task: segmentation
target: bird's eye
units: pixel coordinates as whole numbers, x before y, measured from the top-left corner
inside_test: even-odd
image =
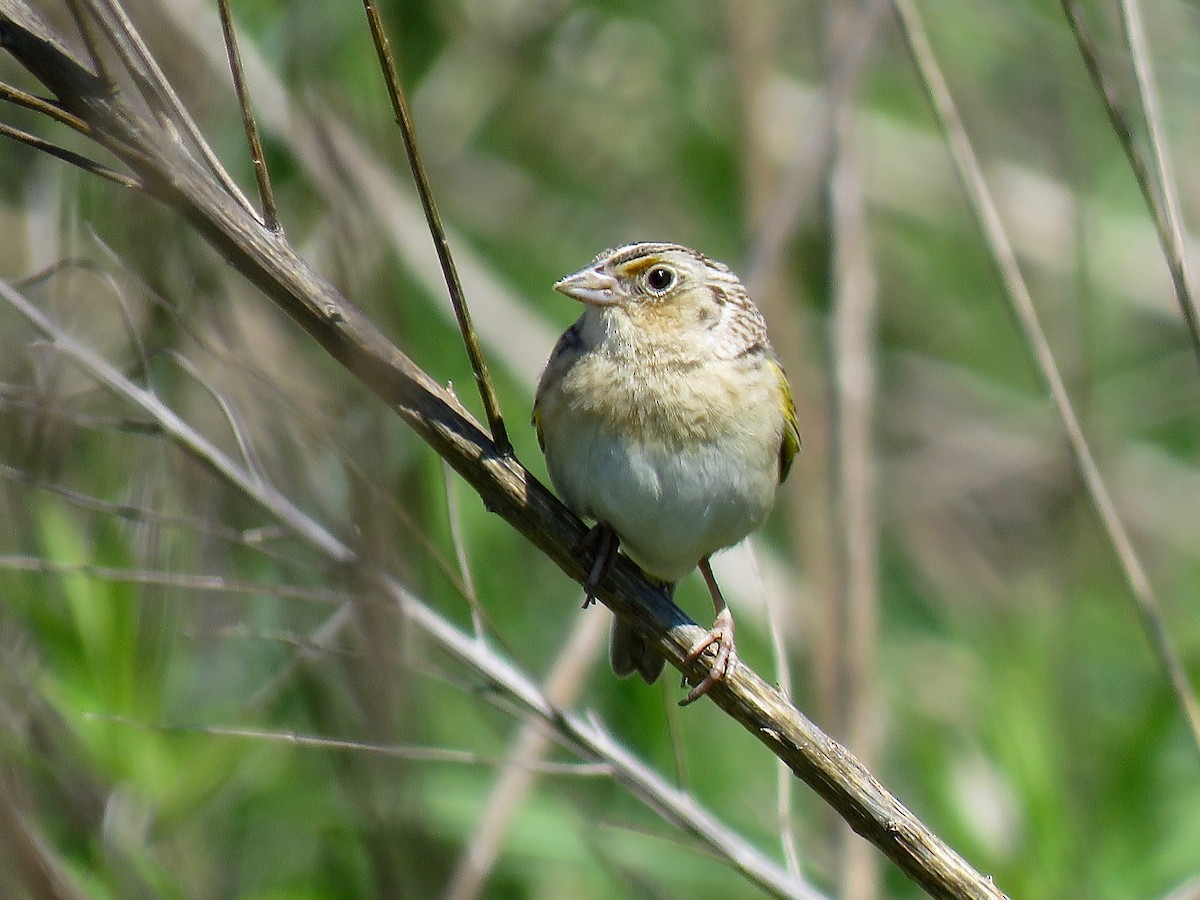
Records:
[[[675,284],[676,278],[675,273],[669,268],[658,266],[649,270],[646,277],[646,283],[652,292],[658,293],[662,293],[668,290]]]

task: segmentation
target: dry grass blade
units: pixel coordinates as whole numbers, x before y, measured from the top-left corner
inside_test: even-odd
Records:
[[[80,119],[67,113],[55,104],[4,83],[0,83],[0,99],[45,115],[83,134],[88,134],[88,126]]]
[[[307,588],[232,579],[222,575],[185,574],[172,571],[158,571],[104,566],[87,563],[69,563],[28,556],[0,555],[0,570],[32,572],[59,575],[80,575],[105,581],[135,584],[168,586],[191,591],[251,595],[269,594],[284,599],[293,599],[324,604],[343,603],[347,598],[345,594],[322,589]]]
[[[1192,291],[1185,236],[1178,192],[1169,157],[1159,96],[1152,69],[1139,0],[1121,0],[1119,7],[1136,80],[1143,117],[1145,121],[1162,203],[1167,242],[1163,249],[1173,270],[1177,270],[1176,288],[1179,301],[1191,334],[1194,348],[1200,359],[1200,308]]]
[[[108,389],[129,401],[157,420],[164,433],[180,444],[207,460],[217,473],[233,484],[243,493],[260,503],[268,506],[292,529],[320,547],[338,563],[347,563],[355,558],[353,552],[319,528],[298,509],[272,487],[240,469],[220,453],[213,444],[192,429],[177,415],[150,392],[131,383],[116,369],[87,347],[65,333],[22,295],[0,279],[0,297],[24,316],[53,343],[56,349],[68,356]]]
[[[226,193],[246,211],[253,211],[250,203],[224,168],[204,138],[199,128],[168,81],[119,3],[114,0],[75,0],[86,7],[126,66],[128,71],[145,95],[158,117],[179,127],[190,137],[207,166],[208,170],[218,181]],[[111,82],[105,77],[106,94],[111,95],[113,91]]]
[[[256,121],[251,107],[235,29],[228,0],[219,0],[218,5],[231,73],[258,186],[264,223],[270,230],[278,232],[281,227],[270,178]]]
[[[491,790],[478,826],[460,857],[443,895],[443,900],[472,900],[482,892],[516,813],[533,787],[536,770],[529,764],[541,759],[551,747],[550,737],[536,720],[523,724],[512,744],[512,748]],[[572,705],[603,645],[609,624],[602,616],[583,616],[578,618],[571,638],[564,646],[546,679],[544,689],[547,699],[556,706],[565,708]]]
[[[95,70],[109,87],[110,91],[116,91],[115,84],[105,65],[96,37],[88,16],[82,8],[82,0],[68,0],[67,4],[73,19],[86,48],[91,63]]]
[[[449,242],[433,197],[421,157],[407,101],[378,10],[373,0],[364,0],[365,11],[380,64],[431,236],[440,262],[455,314],[485,411],[494,445],[500,453],[508,455],[512,450],[494,389],[449,246]]]
[[[1128,15],[1125,16],[1131,54],[1134,59],[1143,109],[1158,167],[1160,193],[1156,188],[1149,165],[1135,142],[1129,122],[1119,102],[1117,91],[1100,66],[1099,54],[1094,39],[1086,25],[1077,0],[1061,0],[1061,6],[1070,26],[1078,48],[1093,83],[1102,100],[1111,125],[1149,210],[1165,258],[1175,294],[1187,324],[1194,354],[1200,364],[1200,310],[1191,289],[1186,259],[1187,250],[1173,182],[1167,171],[1156,93],[1149,89],[1150,79],[1138,15],[1136,28],[1130,29]]]
[[[101,177],[122,187],[138,189],[144,187],[139,181],[72,151],[66,149],[29,133],[0,122],[0,135],[25,144],[33,148],[77,167],[91,174]]]
[[[1153,587],[1115,505],[1087,441],[995,205],[948,88],[938,66],[913,0],[893,0],[909,49],[947,143],[962,185],[995,261],[1010,307],[1038,372],[1058,411],[1079,476],[1123,571],[1133,599],[1136,612],[1160,666],[1173,691],[1197,748],[1200,752],[1200,708],[1186,672],[1169,636]]]
[[[283,732],[259,729],[204,725],[163,725],[135,720],[124,716],[114,715],[86,714],[85,719],[112,722],[139,729],[167,734],[200,734],[283,743],[309,748],[350,750],[410,761],[455,763],[453,764],[491,767],[503,762],[512,762],[461,749],[375,743],[301,734],[293,731]],[[612,777],[612,768],[604,763],[558,763],[535,760],[524,762],[525,768],[532,773],[562,776],[587,777]]]
[[[51,851],[49,842],[34,827],[34,818],[18,806],[17,798],[7,790],[0,793],[0,864],[4,867],[7,888],[20,896],[43,898],[47,900],[84,900],[89,895],[76,882],[58,855]]]

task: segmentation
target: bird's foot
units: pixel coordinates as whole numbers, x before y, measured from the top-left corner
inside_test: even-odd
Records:
[[[595,602],[595,590],[611,568],[619,547],[619,538],[610,526],[602,522],[592,527],[583,537],[576,548],[577,552],[595,551],[595,557],[587,578],[584,583],[585,599],[582,608],[586,609]]]
[[[697,684],[678,705],[683,706],[691,704],[708,692],[711,687],[725,678],[736,657],[734,642],[734,624],[732,615],[728,609],[724,609],[717,616],[713,626],[708,633],[693,646],[685,658],[685,662],[693,662],[712,646],[716,645],[716,655],[708,674]]]

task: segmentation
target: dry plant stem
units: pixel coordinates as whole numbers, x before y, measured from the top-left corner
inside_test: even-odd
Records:
[[[538,720],[532,720],[523,724],[513,742],[511,751],[492,788],[479,823],[456,865],[442,900],[471,900],[479,896],[494,865],[512,820],[534,784],[536,771],[530,764],[542,759],[551,747],[550,738]],[[546,678],[543,690],[547,700],[556,707],[564,708],[572,706],[603,647],[608,630],[606,617],[593,615],[578,617],[571,637],[565,644]]]
[[[1172,170],[1163,125],[1163,117],[1138,0],[1120,0],[1119,8],[1136,80],[1143,118],[1146,124],[1165,220],[1164,251],[1170,266],[1178,271],[1172,273],[1179,301],[1191,334],[1193,345],[1200,360],[1200,309],[1192,292],[1185,232],[1176,183]]]
[[[0,135],[25,144],[31,147],[123,187],[136,189],[143,187],[139,181],[105,166],[79,154],[21,130],[0,122]]]
[[[101,566],[88,563],[66,563],[32,556],[0,555],[0,570],[33,572],[56,575],[83,575],[106,582],[166,586],[201,592],[253,595],[270,594],[282,599],[292,599],[329,605],[346,602],[349,598],[345,593],[312,588],[293,587],[278,584],[266,585],[261,582],[232,579],[220,575],[182,574],[177,572]]]
[[[264,224],[272,231],[280,232],[280,222],[257,124],[252,111],[234,25],[228,0],[219,0],[218,4],[232,78],[243,122],[260,197]]]
[[[833,240],[833,289],[832,346],[834,359],[836,398],[834,405],[837,519],[834,527],[839,536],[843,594],[843,701],[848,742],[869,766],[877,758],[879,713],[877,677],[878,631],[877,513],[874,501],[874,433],[876,296],[857,146],[857,106],[850,102],[836,111],[837,137],[830,187]],[[843,829],[840,853],[842,900],[873,900],[880,892],[878,857],[863,843]],[[833,9],[833,18],[850,19],[849,9]]]
[[[83,11],[79,0],[67,0],[67,4],[82,40],[88,53],[89,59],[96,71],[104,80],[109,88],[110,92],[115,92],[117,88],[114,81],[108,72],[98,46],[95,34],[87,16]]]
[[[439,260],[455,314],[485,411],[494,444],[500,453],[508,455],[512,449],[479,341],[471,320],[470,312],[450,250],[447,236],[434,200],[421,157],[409,108],[385,31],[374,0],[364,0],[364,8],[397,123],[400,129],[416,187]]]
[[[503,453],[448,393],[388,341],[363,314],[310,269],[281,236],[269,231],[163,128],[143,121],[63,48],[62,43],[21,0],[0,0],[0,44],[30,70],[67,108],[92,126],[96,139],[127,163],[153,194],[188,220],[215,248],[394,410],[471,484],[488,508],[507,520],[568,575],[581,582],[586,573],[571,551],[585,535],[585,527],[511,456]],[[826,736],[770,686],[739,661],[708,696],[760,740],[926,891],[937,897],[1001,898],[1001,893],[888,793],[850,753]],[[687,650],[705,633],[626,560],[618,559],[598,596],[619,615],[660,638],[659,650],[691,679],[704,677],[703,664],[684,665]],[[417,625],[488,677],[503,675],[514,691],[528,680],[512,667],[389,582],[387,587]],[[221,471],[259,503],[290,505],[284,498],[238,471]],[[794,879],[772,866],[752,876],[760,884],[778,884],[782,896],[801,896]],[[591,730],[589,744],[620,769],[628,756],[610,739]],[[537,693],[537,713],[560,723],[578,742],[582,722],[544,704]],[[721,851],[741,869],[750,852],[758,867],[762,857],[739,840]],[[644,800],[645,768],[632,759]],[[692,804],[691,798],[669,794],[680,810]],[[339,543],[330,552],[349,552]]]
[[[89,12],[126,66],[160,123],[182,129],[191,139],[207,165],[208,171],[220,184],[232,199],[247,212],[252,212],[252,206],[222,166],[198,127],[167,80],[119,3],[114,0],[73,0],[80,8]],[[106,94],[112,98],[115,89],[111,80],[103,73]],[[87,16],[80,13],[81,20],[86,21]]]
[[[389,577],[376,576],[377,585],[443,649],[473,669],[494,690],[502,691],[595,761],[614,765],[614,777],[671,823],[703,841],[709,850],[775,896],[822,900],[821,896],[781,869],[696,804],[692,797],[670,786],[622,750],[615,759],[606,750],[617,745],[600,728],[566,716],[532,682],[496,652],[472,636],[467,636]],[[53,345],[116,395],[142,409],[158,423],[160,430],[185,451],[319,552],[340,564],[358,562],[355,552],[298,510],[269,485],[258,491],[249,490],[257,481],[177,416],[157,398],[137,386],[59,328],[1,279],[0,296],[44,333]],[[324,647],[346,623],[351,604],[343,603],[308,643],[312,647]],[[85,566],[67,570],[97,577],[129,578],[127,571]],[[291,666],[260,691],[261,698],[269,697],[289,674]],[[203,577],[186,581],[183,586],[195,589],[220,589],[216,582],[203,581]],[[21,557],[12,561],[16,566],[41,570],[45,561]],[[337,601],[344,596],[333,594],[310,598]],[[157,584],[156,573],[141,573],[140,577]],[[161,573],[178,585],[181,577],[174,573]]]
[[[73,880],[71,872],[63,866],[61,855],[51,851],[51,844],[34,828],[38,817],[18,806],[18,799],[11,791],[0,792],[0,862],[4,862],[6,889],[17,895],[55,900],[86,900],[88,895]]]
[[[444,461],[442,466],[446,496],[446,503],[451,537],[459,573],[461,577],[465,597],[469,606],[473,630],[477,639],[481,641],[485,639],[485,617],[477,592],[466,548],[461,521],[458,487],[449,464]]]
[[[1130,125],[1118,99],[1117,90],[1100,67],[1098,51],[1093,37],[1086,26],[1077,0],[1061,0],[1060,4],[1067,19],[1088,73],[1103,103],[1110,123],[1149,210],[1167,265],[1176,297],[1183,313],[1196,359],[1200,364],[1200,316],[1196,299],[1191,293],[1186,261],[1186,243],[1178,215],[1171,216],[1154,185],[1149,166],[1134,139]],[[1159,143],[1154,137],[1158,117],[1155,103],[1155,115],[1146,114],[1153,145]],[[1168,183],[1164,170],[1160,168],[1160,175],[1165,192]]]
[[[0,83],[0,99],[45,115],[85,135],[89,132],[87,125],[79,119],[67,113],[54,104],[21,90],[4,83]]]
[[[219,475],[261,505],[269,507],[291,530],[303,536],[337,563],[348,563],[354,560],[354,554],[313,523],[305,514],[269,485],[240,469],[220,453],[213,444],[194,431],[150,392],[128,381],[121,372],[98,356],[95,352],[61,330],[36,307],[4,281],[0,279],[0,296],[24,316],[51,341],[56,349],[70,357],[105,387],[137,406],[156,420],[163,433],[176,442],[187,446]]]
[[[795,780],[787,766],[781,761],[777,761],[777,813],[780,843],[789,871],[799,873],[801,869],[799,850],[792,812]],[[772,661],[776,674],[777,686],[783,696],[790,701],[791,697],[792,675],[783,633],[780,626],[776,604],[766,591],[762,591],[772,652]],[[762,582],[760,577],[756,579],[761,590]],[[755,570],[757,575],[757,555],[755,555]]]
[[[1200,708],[1186,672],[1174,648],[1152,586],[1113,501],[1088,444],[996,208],[935,57],[913,0],[893,0],[909,49],[947,143],[968,200],[995,261],[1013,315],[1030,352],[1036,368],[1059,413],[1079,476],[1110,542],[1130,588],[1136,612],[1162,670],[1172,688],[1198,750],[1200,746]]]
[[[513,761],[453,748],[390,744],[348,740],[301,734],[293,731],[283,732],[258,729],[204,725],[163,725],[119,715],[84,713],[84,719],[116,723],[145,731],[167,734],[194,734],[251,739],[267,742],[285,743],[309,748],[349,750],[411,761],[440,762],[491,767]],[[524,763],[528,772],[540,774],[594,778],[613,776],[612,768],[604,763],[558,763],[533,760]]]
[[[853,27],[844,29],[845,40],[833,56],[835,63],[818,100],[818,109],[813,112],[814,123],[807,122],[791,164],[780,185],[772,191],[773,200],[757,227],[746,282],[752,296],[758,296],[760,286],[769,281],[776,270],[810,196],[827,170],[827,164],[834,147],[837,113],[855,93],[864,67],[870,59],[889,0],[865,0]]]

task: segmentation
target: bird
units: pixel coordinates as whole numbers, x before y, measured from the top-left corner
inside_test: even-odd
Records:
[[[596,553],[585,586],[585,609],[619,550],[671,596],[678,581],[698,567],[710,592],[715,612],[714,627],[689,650],[689,663],[714,647],[712,667],[680,703],[691,704],[727,676],[735,656],[733,617],[712,574],[711,555],[739,542],[764,522],[802,444],[790,385],[769,340],[764,318],[731,268],[687,247],[675,243],[637,242],[602,252],[587,266],[555,283],[555,290],[583,304],[582,315],[558,338],[538,383],[532,417],[551,481],[566,506],[593,526],[580,546]],[[614,618],[609,645],[611,667],[620,678],[637,672],[649,684],[657,679],[666,661],[658,649],[631,626]]]

